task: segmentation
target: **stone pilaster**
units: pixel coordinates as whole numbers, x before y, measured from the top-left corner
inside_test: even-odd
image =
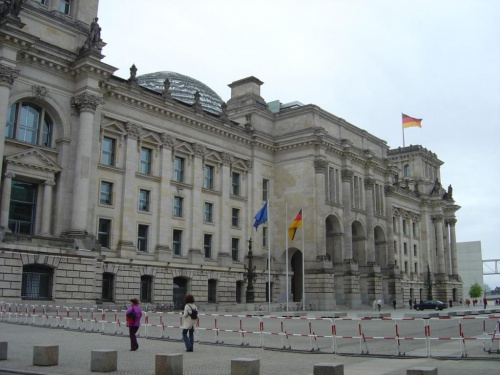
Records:
[[[94,115],[98,105],[103,101],[100,97],[88,93],[84,93],[71,98],[71,104],[79,114],[78,134],[75,146],[76,148],[73,189],[73,196],[70,234],[74,234],[85,235],[90,232],[88,225],[89,191],[91,161],[92,145],[92,139]]]
[[[192,160],[192,176],[193,186],[190,205],[191,203],[191,227],[192,231],[189,252],[193,250],[200,250],[204,256],[203,247],[203,241],[204,203],[202,198],[201,191],[203,184],[204,173],[203,172],[203,159],[206,153],[206,147],[199,144],[194,144],[193,147],[195,154]],[[212,252],[211,256],[214,257],[214,252],[216,248],[215,237],[214,235],[212,243]]]
[[[127,133],[125,141],[125,160],[124,164],[125,173],[122,191],[122,200],[123,208],[122,221],[120,231],[120,235],[117,248],[119,257],[126,258],[135,258],[137,254],[135,233],[137,232],[136,223],[133,219],[137,210],[137,204],[136,190],[129,187],[134,186],[135,176],[138,171],[139,159],[139,152],[137,148],[139,138],[142,130],[142,126],[126,122],[125,127]]]
[[[458,275],[459,273],[458,266],[457,253],[456,232],[456,224],[457,220],[455,219],[449,219],[448,222],[450,226],[450,249],[451,255],[452,269],[450,273],[450,274],[454,275]]]
[[[10,207],[11,190],[12,180],[15,176],[15,174],[11,172],[6,172],[4,176],[2,191],[2,199],[0,209],[0,228],[7,232],[11,232],[8,228],[8,223]]]
[[[352,231],[351,227],[352,215],[352,198],[351,194],[352,190],[351,188],[353,173],[353,171],[348,169],[344,169],[341,171],[342,187],[342,201],[344,208],[343,216],[344,236],[344,253],[343,257],[345,263],[346,259],[349,263],[353,259],[352,250]]]
[[[434,225],[436,237],[436,247],[438,266],[438,274],[444,274],[445,272],[444,246],[443,239],[443,215],[434,215],[432,218]]]
[[[375,182],[374,178],[366,178],[364,181],[365,192],[366,202],[366,220],[367,242],[367,264],[372,266],[375,262],[375,244],[374,239],[373,218],[374,214],[373,193]]]
[[[48,180],[43,183],[43,193],[42,212],[41,231],[41,235],[46,236],[51,236],[51,229],[50,225],[52,220],[52,210],[53,188],[55,185],[55,180]]]
[[[316,189],[315,192],[316,196],[315,198],[316,206],[315,210],[316,214],[312,218],[314,221],[315,235],[313,239],[317,250],[314,253],[308,252],[302,255],[306,257],[306,260],[311,260],[318,256],[322,256],[326,255],[326,239],[324,231],[325,229],[324,220],[324,215],[323,215],[326,199],[326,193],[325,186],[326,188],[325,177],[328,166],[327,161],[322,159],[314,159],[315,179],[315,185]]]
[[[15,79],[19,76],[19,70],[0,64],[0,171],[2,170],[3,158],[4,160],[5,134],[6,120],[9,103],[10,91]],[[0,183],[1,181],[1,173],[0,175]]]

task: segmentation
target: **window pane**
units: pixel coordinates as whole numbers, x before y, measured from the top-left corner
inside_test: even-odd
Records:
[[[106,248],[110,248],[110,238],[111,224],[111,220],[107,219],[99,219],[98,232],[98,241],[101,246]]]
[[[173,213],[175,217],[182,217],[183,213],[183,198],[181,197],[174,197],[174,213]]]
[[[239,211],[241,210],[233,208],[232,211],[232,226],[234,227],[238,227],[239,225]]]
[[[213,170],[214,170],[212,166],[205,166],[204,184],[204,188],[209,189],[213,189]]]
[[[111,138],[104,137],[102,144],[102,148],[101,163],[105,165],[111,165],[109,166],[115,165],[115,154],[114,156],[115,148],[115,140]]]
[[[112,204],[112,188],[113,184],[109,182],[104,182],[104,180],[101,184],[100,202],[101,204],[110,205]]]
[[[204,237],[204,254],[205,258],[211,258],[211,249],[212,239],[212,235],[208,234],[205,234]]]
[[[146,225],[139,225],[138,228],[137,249],[142,252],[147,252],[147,244],[148,230],[148,226]]]
[[[180,230],[174,230],[173,233],[173,254],[176,255],[181,255],[182,239],[182,231]]]
[[[140,191],[139,198],[139,211],[143,211],[148,212],[149,210],[149,196],[150,192],[146,190],[141,189]]]
[[[152,152],[151,150],[146,148],[142,148],[141,151],[141,159],[140,172],[143,174],[151,174],[151,158]]]
[[[232,238],[231,249],[232,247],[232,259],[236,261],[238,261],[239,240],[240,239],[234,238]]]
[[[32,105],[23,105],[21,109],[20,117],[19,122],[19,127],[17,139],[25,142],[32,143],[37,143],[38,137],[38,130],[40,119],[40,110],[36,107]]]
[[[178,182],[183,182],[184,180],[184,159],[182,158],[176,157],[174,160],[174,180]]]
[[[46,114],[44,120],[43,124],[42,145],[48,147],[52,146],[51,145],[52,131],[52,122],[50,118]]]
[[[11,231],[15,233],[33,234],[36,209],[36,197],[37,185],[13,180],[11,188],[11,198],[9,212],[9,217],[8,226]]]
[[[239,195],[240,193],[240,175],[237,173],[233,172],[232,177],[232,194],[235,195]]]
[[[210,203],[205,203],[205,211],[204,220],[207,222],[212,222],[212,217],[213,217],[212,213],[213,209],[213,205]]]
[[[7,120],[5,132],[5,137],[8,138],[14,138],[14,135],[16,120],[18,108],[18,104],[17,103],[9,107],[7,115]]]

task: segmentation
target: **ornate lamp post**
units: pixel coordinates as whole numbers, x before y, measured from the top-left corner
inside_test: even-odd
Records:
[[[248,242],[249,242],[248,261],[248,268],[245,264],[245,270],[244,277],[246,277],[248,281],[247,285],[246,296],[246,303],[254,303],[254,294],[253,283],[257,276],[255,272],[256,266],[253,266],[252,242],[251,237]]]
[[[425,282],[425,286],[427,287],[427,298],[428,300],[432,300],[432,288],[433,284],[432,280],[432,276],[431,274],[429,265],[428,264],[427,278]]]

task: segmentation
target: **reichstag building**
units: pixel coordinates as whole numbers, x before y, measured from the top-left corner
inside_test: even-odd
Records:
[[[121,304],[136,296],[143,303],[178,303],[187,291],[195,296],[198,303],[204,306],[246,304],[248,279],[248,251],[252,247],[254,303],[283,303],[288,295],[293,304],[303,302],[318,310],[334,309],[338,305],[356,307],[380,299],[387,303],[426,299],[430,291],[435,299],[458,301],[463,293],[457,265],[456,212],[460,207],[454,202],[452,188],[441,186],[440,167],[444,164],[435,153],[420,145],[390,149],[385,141],[312,104],[268,102],[261,96],[262,81],[252,76],[230,82],[231,96],[226,102],[204,83],[180,73],[164,71],[140,74],[132,64],[128,79],[113,75],[117,69],[103,62],[105,45],[97,16],[98,0],[5,0],[0,9],[0,157],[2,164],[0,206],[0,301],[38,300],[53,303]],[[285,241],[286,229],[302,208],[303,221],[293,241]],[[269,220],[254,229],[254,217],[267,201]]]

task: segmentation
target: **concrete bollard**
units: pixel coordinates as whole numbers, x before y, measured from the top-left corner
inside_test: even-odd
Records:
[[[117,371],[117,350],[108,350],[102,349],[100,350],[91,350],[91,372],[108,372]]]
[[[59,349],[59,345],[38,345],[33,347],[33,365],[44,366],[51,366],[58,365]]]
[[[409,375],[438,375],[438,371],[437,368],[431,367],[416,367],[412,368],[408,368],[406,374]]]
[[[260,375],[260,360],[252,358],[237,358],[231,360],[231,375]]]
[[[183,375],[183,354],[177,353],[173,354],[169,353],[156,354],[155,365],[155,375]]]
[[[313,367],[313,375],[344,375],[344,366],[343,364],[333,363],[318,363],[320,364],[315,364]]]
[[[8,342],[0,342],[0,360],[5,360],[7,359],[8,347]]]

